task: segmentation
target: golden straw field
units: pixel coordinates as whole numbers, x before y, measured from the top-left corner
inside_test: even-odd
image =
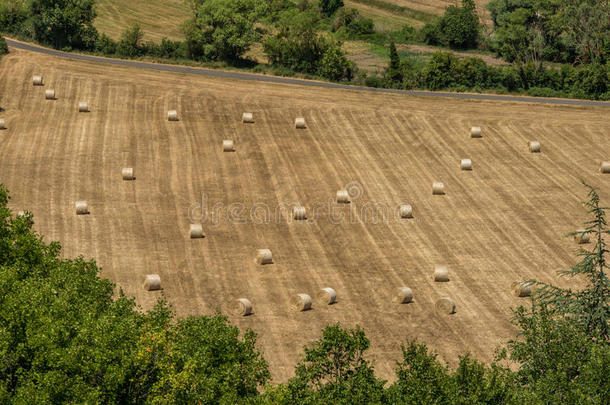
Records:
[[[401,343],[417,338],[428,343],[450,362],[468,350],[479,359],[490,360],[496,347],[512,337],[511,308],[529,301],[510,294],[513,281],[534,278],[567,286],[574,281],[558,278],[556,271],[575,263],[575,243],[564,235],[579,228],[586,216],[579,202],[586,197],[581,178],[598,187],[603,202],[610,202],[610,175],[599,174],[600,161],[608,159],[610,122],[603,107],[578,107],[414,97],[222,79],[72,61],[14,49],[0,61],[0,104],[7,129],[0,132],[0,180],[12,192],[11,208],[33,211],[36,229],[49,240],[61,241],[64,256],[94,258],[106,276],[147,310],[163,295],[173,304],[177,315],[226,313],[237,298],[248,298],[254,307],[251,317],[228,316],[240,329],[253,328],[276,381],[289,379],[305,344],[318,338],[325,324],[361,325],[371,340],[370,356],[380,377],[392,378]],[[297,312],[289,305],[296,293],[315,295],[325,286],[337,291],[336,305],[313,304],[311,311]],[[435,302],[446,295],[456,303],[454,315],[435,314]],[[142,285],[147,274],[160,274],[163,291],[145,291]],[[392,302],[398,287],[411,287],[414,301],[402,305]],[[308,221],[293,221],[286,208],[294,203],[306,207]],[[274,264],[256,264],[257,249],[270,249]],[[189,239],[190,222],[202,222],[205,238]],[[449,282],[433,282],[436,265],[448,266]],[[413,219],[400,219],[397,214],[400,204],[412,204]],[[347,186],[352,203],[336,204],[336,192]],[[75,201],[87,201],[91,215],[75,215]],[[136,181],[122,181],[121,169],[133,166]],[[432,183],[443,182],[446,195],[432,195]],[[529,153],[528,141],[540,141],[541,153]],[[43,74],[45,86],[32,86],[32,75]],[[307,130],[294,129],[296,117],[306,118]],[[483,138],[470,138],[470,127],[481,126]],[[472,171],[460,171],[461,158],[472,160]],[[253,112],[254,124],[241,123],[242,112]],[[235,152],[223,152],[223,140],[233,140]],[[45,89],[55,89],[57,100],[45,100]],[[80,101],[88,101],[90,113],[78,113]],[[178,122],[167,121],[168,110],[177,110]]]

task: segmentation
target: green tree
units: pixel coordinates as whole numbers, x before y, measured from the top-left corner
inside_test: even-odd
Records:
[[[340,8],[344,6],[343,0],[320,0],[319,3],[319,7],[321,12],[329,16],[333,14]]]
[[[478,16],[475,7],[474,0],[462,0],[462,7],[453,6],[449,6],[441,19],[439,25],[439,29],[441,33],[443,42],[452,48],[463,49],[475,48],[478,44],[481,28]]]
[[[559,272],[560,275],[569,277],[582,276],[587,280],[587,286],[581,290],[564,289],[547,283],[538,283],[541,287],[537,294],[537,299],[551,314],[574,317],[584,329],[588,335],[595,339],[610,341],[610,281],[606,273],[608,269],[608,261],[607,256],[609,252],[604,238],[610,235],[605,214],[606,208],[600,206],[600,198],[595,188],[584,184],[588,189],[588,200],[583,203],[591,217],[582,233],[590,235],[594,247],[590,250],[580,249],[577,255],[583,259],[569,270]],[[581,232],[575,232],[572,236],[581,234]]]
[[[141,55],[143,51],[141,44],[143,36],[143,32],[138,24],[134,24],[134,25],[126,29],[122,34],[119,42],[118,42],[116,51],[119,56],[133,58]]]
[[[190,55],[195,60],[222,60],[234,62],[243,56],[250,48],[252,44],[260,39],[260,33],[255,28],[255,24],[261,16],[265,15],[268,5],[264,0],[191,0],[191,7],[194,13],[193,17],[185,23],[183,27]]]
[[[4,186],[0,185],[0,403],[234,403],[254,398],[269,376],[266,363],[255,347],[255,334],[249,330],[241,338],[237,328],[228,324],[226,318],[201,316],[175,321],[170,307],[162,300],[150,311],[142,312],[131,298],[125,297],[121,291],[115,299],[115,286],[108,280],[99,277],[99,269],[94,261],[60,258],[61,248],[57,242],[45,243],[42,237],[32,230],[33,218],[31,213],[15,217],[8,207],[9,196]]]
[[[458,58],[451,53],[443,52],[435,52],[426,65],[423,71],[423,82],[428,89],[437,90],[451,87],[455,82],[454,69],[458,62]]]
[[[339,45],[332,44],[327,49],[322,57],[318,71],[319,75],[327,79],[335,81],[350,80],[353,78],[354,65],[343,53]]]
[[[390,81],[394,83],[402,82],[401,63],[396,47],[394,42],[391,42],[389,48],[389,64],[387,72],[387,76]]]
[[[58,49],[66,48],[83,49],[93,49],[98,36],[97,31],[93,25],[96,14],[94,6],[96,0],[30,0],[28,4],[28,18],[33,30],[34,39]]]
[[[370,344],[362,329],[344,329],[337,324],[325,328],[321,339],[306,347],[304,356],[296,366],[295,375],[286,385],[270,392],[268,399],[273,403],[285,403],[316,404],[322,403],[345,404],[366,404],[379,403],[382,399],[384,381],[376,379],[372,365],[363,357]]]

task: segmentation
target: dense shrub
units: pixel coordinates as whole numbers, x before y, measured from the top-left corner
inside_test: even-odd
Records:
[[[349,38],[353,39],[360,38],[361,36],[374,33],[374,24],[372,19],[362,17],[357,9],[352,8],[348,9],[343,8],[337,12],[334,18],[333,23],[332,30],[337,31],[344,28]]]
[[[141,44],[143,33],[139,25],[136,24],[131,27],[126,29],[122,34],[116,48],[116,52],[119,56],[124,57],[132,58],[140,56],[144,53]]]
[[[454,5],[448,7],[442,17],[435,21],[426,24],[420,32],[420,35],[425,42],[431,45],[442,45],[457,49],[467,49],[474,48],[478,45],[481,27],[475,8],[474,0],[462,0],[462,7],[458,7]]]
[[[344,6],[343,0],[319,0],[319,7],[321,12],[329,16],[333,14],[342,7]]]
[[[8,47],[5,39],[3,38],[5,37],[0,36],[0,56],[1,56],[8,53]]]

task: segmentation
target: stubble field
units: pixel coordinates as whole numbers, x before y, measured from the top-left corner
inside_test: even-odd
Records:
[[[579,202],[586,197],[581,178],[598,187],[603,201],[610,202],[610,177],[599,174],[599,165],[610,148],[607,109],[422,98],[217,79],[71,61],[14,50],[0,61],[0,107],[8,129],[0,132],[0,182],[9,186],[14,210],[32,210],[36,228],[50,240],[61,241],[64,256],[96,258],[103,273],[147,310],[162,294],[142,289],[145,274],[160,274],[164,293],[179,315],[226,313],[231,300],[245,296],[253,302],[254,314],[248,317],[228,316],[240,329],[253,328],[276,381],[289,379],[304,345],[318,338],[324,325],[363,326],[372,344],[369,355],[380,376],[390,379],[403,342],[415,338],[427,342],[450,362],[468,350],[481,360],[491,360],[495,348],[514,335],[510,308],[528,301],[511,296],[510,285],[514,280],[534,278],[566,286],[579,284],[555,275],[575,262],[575,243],[563,235],[578,228],[587,217]],[[338,291],[338,304],[294,312],[287,303],[297,293],[313,294],[327,285]],[[293,203],[306,206],[310,219],[296,223],[279,207]],[[434,313],[434,302],[444,295],[456,301],[456,313],[445,317]],[[396,286],[412,287],[415,301],[404,306],[391,303]],[[275,264],[262,266],[255,264],[256,249],[271,248]],[[334,202],[336,191],[349,184],[354,200],[341,207]],[[450,282],[436,284],[432,278],[434,265],[448,265]],[[190,222],[203,221],[206,238],[189,240],[188,231]],[[406,220],[395,218],[400,203],[412,204],[415,218]],[[91,215],[75,216],[74,202],[88,200]],[[121,167],[134,167],[137,180],[128,183],[121,179]],[[432,182],[444,182],[447,195],[432,196]],[[222,140],[234,139],[237,152],[222,153]],[[309,129],[296,131],[293,123],[296,116],[305,117]],[[528,153],[528,140],[541,141],[541,154]],[[45,87],[32,87],[32,74],[44,74]],[[470,139],[470,126],[482,126],[483,139]],[[474,171],[460,171],[461,158],[472,158]],[[255,124],[240,123],[243,111],[254,112]],[[78,101],[89,101],[91,113],[77,113]],[[44,100],[44,89],[55,88],[58,100]],[[167,122],[167,110],[177,109],[180,122]]]

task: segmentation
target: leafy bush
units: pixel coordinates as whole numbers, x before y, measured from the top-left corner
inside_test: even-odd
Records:
[[[320,66],[318,70],[319,75],[324,78],[335,81],[350,80],[353,78],[354,64],[346,58],[339,46],[333,44],[329,46],[320,62]]]
[[[421,29],[420,35],[425,43],[432,45],[442,45],[457,49],[467,49],[474,48],[478,45],[481,28],[473,0],[462,0],[462,8],[452,5],[447,8],[443,16],[433,22],[428,23]]]
[[[319,3],[319,7],[321,12],[328,16],[329,16],[333,14],[340,8],[344,6],[343,0],[320,0]]]
[[[98,40],[96,41],[95,50],[98,52],[108,56],[116,54],[117,50],[117,43],[105,34],[102,34]]]
[[[122,34],[121,38],[118,42],[116,52],[119,56],[124,57],[132,58],[140,56],[144,53],[141,44],[143,33],[139,25],[136,24],[126,29]]]
[[[343,27],[345,28],[349,38],[354,39],[361,37],[360,36],[374,33],[374,24],[372,19],[362,17],[357,9],[352,8],[348,9],[343,8],[337,12],[333,21],[332,31],[337,31]]]
[[[8,53],[8,47],[5,39],[3,38],[5,37],[0,36],[0,56],[1,56]]]

